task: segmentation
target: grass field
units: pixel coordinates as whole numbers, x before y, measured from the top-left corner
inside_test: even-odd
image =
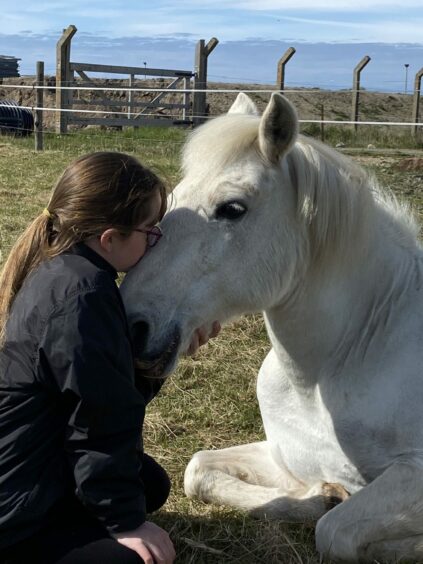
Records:
[[[242,513],[221,507],[213,507],[185,498],[182,487],[184,469],[192,454],[199,449],[219,448],[264,439],[263,431],[255,394],[256,373],[269,347],[261,317],[253,316],[241,320],[223,330],[220,336],[203,349],[195,359],[183,359],[178,369],[151,405],[147,415],[144,434],[146,451],[166,467],[172,479],[173,489],[170,499],[162,511],[153,516],[153,520],[170,531],[177,548],[178,563],[239,563],[246,564],[267,563],[319,563],[319,557],[314,548],[314,531],[312,525],[297,526],[254,520]],[[126,133],[91,130],[83,134],[74,134],[63,137],[47,136],[45,152],[34,153],[32,140],[0,136],[0,245],[3,261],[16,237],[30,219],[40,213],[47,203],[49,192],[56,178],[71,160],[88,151],[109,149],[125,151],[135,155],[145,164],[151,166],[172,185],[178,180],[179,153],[185,134],[178,130],[153,129]],[[362,152],[352,156],[371,170],[393,191],[410,202],[423,218],[423,169],[403,171],[406,156],[398,153],[380,154]]]

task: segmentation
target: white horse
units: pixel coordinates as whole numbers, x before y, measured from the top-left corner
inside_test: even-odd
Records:
[[[179,355],[187,347],[194,328],[217,319],[224,322],[246,313],[263,311],[272,348],[258,375],[257,392],[266,435],[266,441],[195,454],[185,472],[186,495],[291,522],[317,520],[317,550],[326,557],[347,561],[423,557],[423,252],[417,241],[417,228],[409,212],[384,193],[360,167],[327,146],[297,134],[298,122],[294,109],[284,97],[274,93],[261,119],[252,100],[241,93],[227,115],[219,117],[193,131],[183,154],[183,179],[173,192],[172,207],[163,220],[164,239],[126,278],[121,289],[139,354],[156,376],[171,373]]]

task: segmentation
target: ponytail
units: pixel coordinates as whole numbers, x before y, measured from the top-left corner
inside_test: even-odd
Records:
[[[12,304],[17,293],[28,275],[45,257],[49,242],[49,226],[50,220],[46,213],[43,212],[32,222],[20,236],[12,248],[0,275],[0,345],[3,343],[5,335],[5,326]]]
[[[142,166],[137,159],[127,154],[116,152],[97,152],[82,156],[68,166],[59,179],[52,193],[48,206],[27,228],[14,245],[0,275],[0,346],[4,343],[6,322],[17,293],[21,288],[26,278],[43,260],[52,258],[64,252],[75,244],[100,234],[106,229],[112,227],[129,236],[132,229],[149,216],[151,203],[154,199],[155,194],[160,193],[162,203],[160,217],[164,215],[166,208],[166,188],[163,182],[149,169]]]

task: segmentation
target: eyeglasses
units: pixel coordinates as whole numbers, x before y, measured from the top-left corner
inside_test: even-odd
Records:
[[[155,225],[157,226],[154,226],[150,229],[134,228],[133,231],[135,231],[146,234],[147,236],[147,246],[150,247],[154,247],[162,236],[163,234],[159,226]]]

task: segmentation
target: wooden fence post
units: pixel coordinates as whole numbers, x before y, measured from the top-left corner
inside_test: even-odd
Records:
[[[69,107],[72,98],[70,90],[63,90],[62,86],[70,86],[72,74],[69,67],[70,59],[71,40],[78,29],[73,25],[69,25],[65,30],[57,43],[56,50],[56,132],[61,134],[67,132],[67,117],[66,112],[62,112],[61,109],[65,109]]]
[[[360,80],[360,76],[361,72],[365,66],[369,63],[371,59],[369,56],[365,56],[357,65],[354,70],[353,77],[352,107],[351,121],[356,122],[358,121],[359,109],[359,100]],[[353,127],[356,132],[358,128],[358,124],[354,123]]]
[[[43,88],[37,88],[36,93],[36,100],[35,104],[37,109],[35,111],[34,129],[35,139],[35,151],[43,151],[43,110],[44,92]],[[40,87],[44,86],[44,62],[40,61],[37,61],[36,66],[36,86]]]
[[[193,115],[192,117],[193,125],[195,126],[201,123],[200,116],[205,112],[205,99],[202,93],[196,91],[196,90],[204,87],[204,56],[205,42],[203,38],[197,42],[195,54],[195,65],[194,70],[195,74],[194,79],[194,88],[192,110]]]
[[[195,90],[205,90],[207,87],[207,63],[208,57],[217,45],[218,43],[218,39],[213,37],[206,45],[204,40],[202,39],[197,42],[195,57],[195,69],[193,103],[192,109],[193,113],[193,126],[198,125],[203,122],[206,114],[206,92],[198,92]]]
[[[288,62],[295,53],[296,52],[295,48],[291,47],[286,50],[286,51],[280,59],[278,63],[277,74],[277,82],[276,87],[283,93],[285,82],[285,67]]]
[[[419,112],[420,98],[421,84],[423,73],[423,67],[415,74],[415,79],[413,97],[412,122],[413,123],[412,128],[412,134],[416,137],[418,130],[418,126],[413,124],[419,123]]]

